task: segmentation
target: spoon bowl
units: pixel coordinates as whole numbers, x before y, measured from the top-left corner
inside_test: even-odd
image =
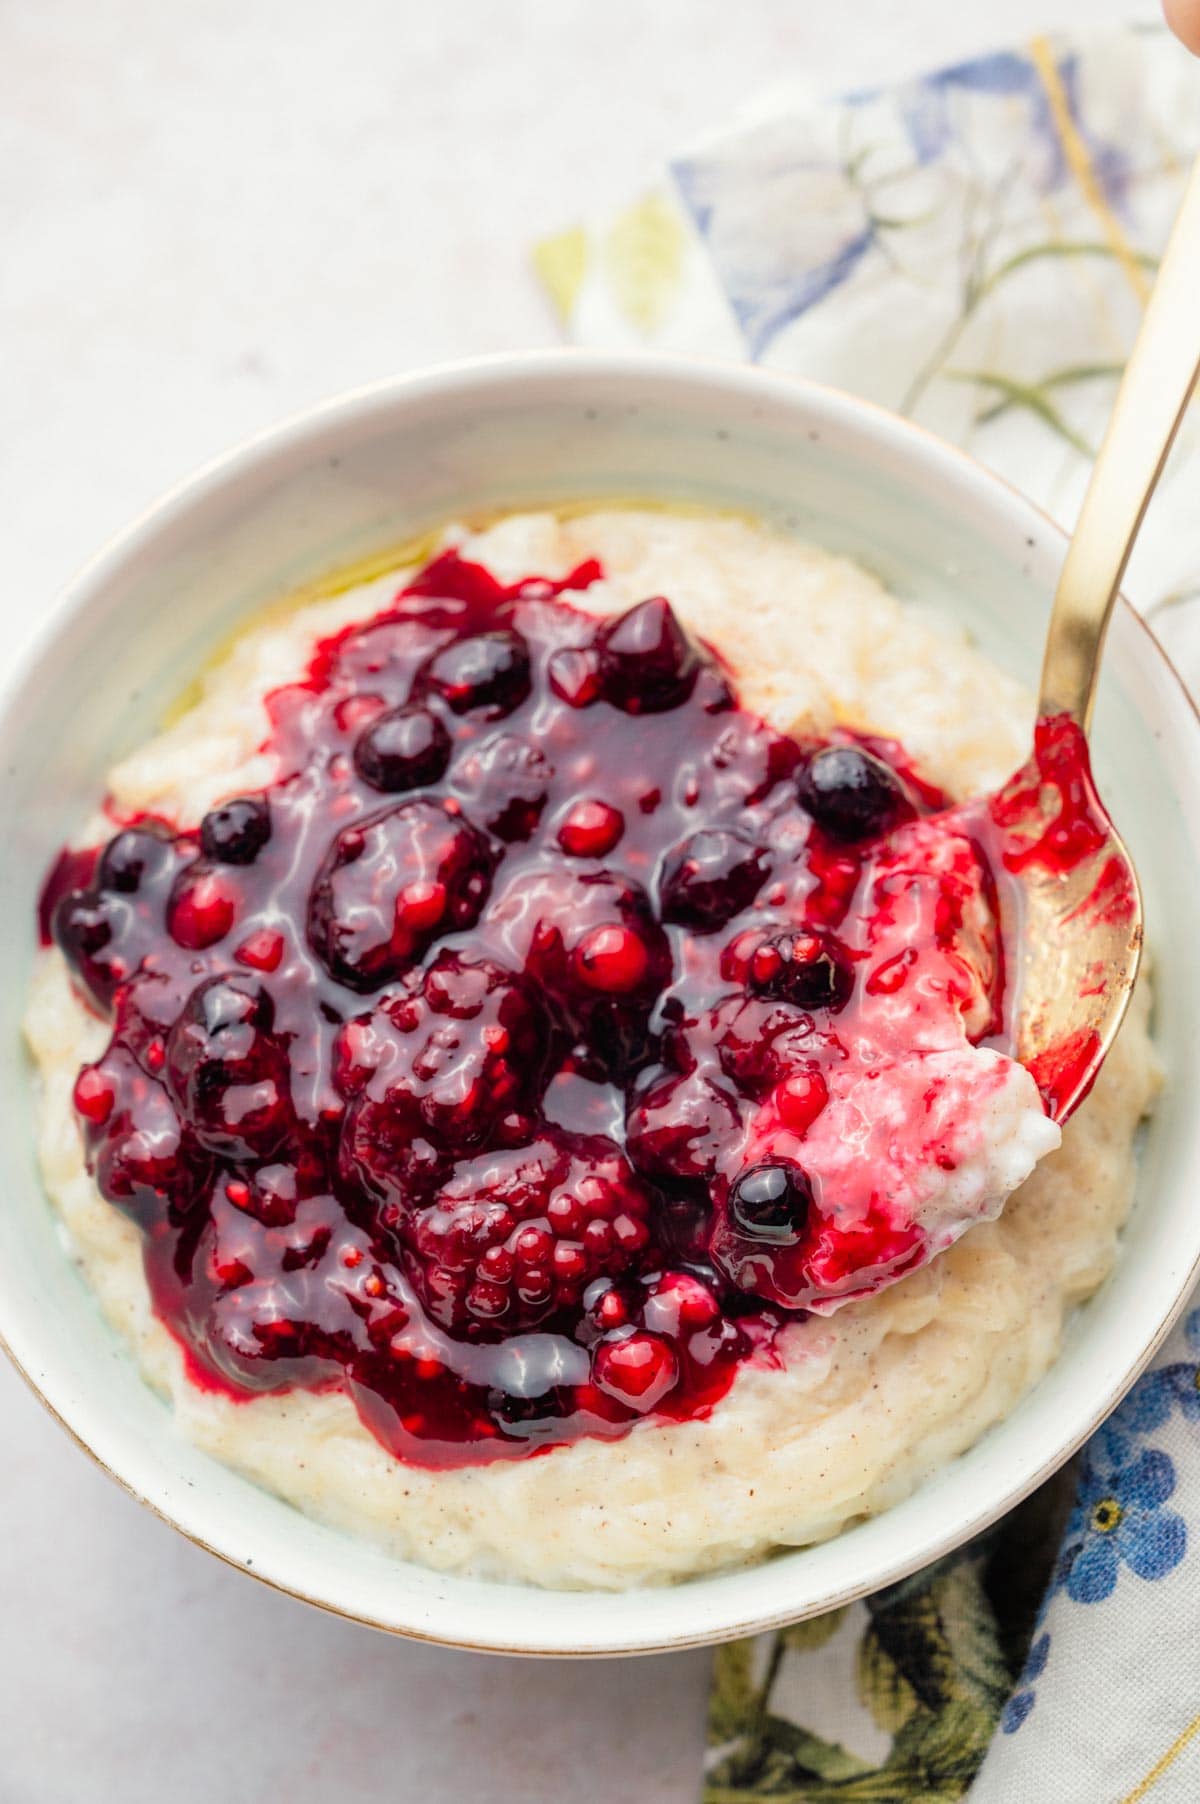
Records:
[[[1001,874],[1001,917],[1007,966],[1016,996],[1008,1027],[1012,1052],[1033,1074],[1048,1113],[1061,1124],[1086,1096],[1121,1023],[1136,980],[1143,942],[1142,898],[1135,868],[1094,787],[1083,731],[1066,713],[1039,719],[1032,757],[988,803],[988,830],[994,866]]]

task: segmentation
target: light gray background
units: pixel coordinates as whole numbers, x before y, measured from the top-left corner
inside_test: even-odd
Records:
[[[0,618],[7,645],[18,643],[80,561],[156,494],[235,439],[333,391],[433,360],[554,342],[556,328],[527,271],[530,239],[632,192],[657,159],[782,79],[803,77],[830,88],[884,79],[1052,26],[1118,23],[1129,0],[538,0],[16,0],[0,0]],[[230,1572],[151,1518],[91,1467],[6,1368],[0,1369],[0,1804],[255,1804],[269,1796],[297,1804],[561,1803],[588,1796],[667,1804],[697,1796],[707,1665],[704,1653],[606,1664],[522,1663],[422,1649],[326,1618]]]

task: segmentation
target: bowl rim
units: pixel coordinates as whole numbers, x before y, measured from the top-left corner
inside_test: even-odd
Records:
[[[829,385],[725,358],[553,348],[451,360],[364,384],[297,411],[238,442],[171,486],[100,546],[59,592],[17,657],[0,676],[0,716],[35,677],[41,660],[86,608],[92,592],[118,576],[129,558],[249,474],[333,432],[343,432],[416,402],[522,382],[550,387],[575,375],[594,381],[647,380],[735,393],[810,411],[818,424],[857,427],[879,450],[910,451],[930,470],[941,464],[950,480],[969,485],[1004,530],[1024,530],[1030,546],[1040,534],[1042,553],[1062,557],[1070,536],[1046,511],[967,452],[880,405]],[[55,1402],[55,1385],[39,1381],[0,1324],[0,1348],[44,1408],[91,1460],[129,1495],[195,1545],[270,1588],[343,1619],[411,1640],[477,1652],[540,1657],[602,1657],[675,1652],[770,1630],[844,1606],[944,1556],[997,1522],[1071,1458],[1120,1401],[1153,1359],[1185,1307],[1200,1274],[1200,1248],[1176,1280],[1171,1306],[1138,1356],[1109,1384],[1103,1398],[1038,1467],[921,1543],[916,1558],[902,1552],[806,1605],[782,1603],[742,1615],[729,1611],[713,1622],[675,1633],[633,1634],[620,1628],[510,1637],[475,1630],[473,1635],[402,1620],[396,1610],[363,1613],[336,1601],[335,1588],[306,1589],[257,1562],[252,1566],[215,1532],[203,1533],[110,1464],[92,1445],[86,1425]],[[567,1598],[582,1612],[598,1597],[608,1604],[655,1594],[695,1595],[714,1583],[771,1569],[770,1560],[749,1567],[703,1573],[674,1586],[615,1593],[547,1591],[513,1584],[513,1593],[525,1600]],[[1184,716],[1200,742],[1200,708],[1149,624],[1121,595],[1117,607],[1145,641],[1149,662],[1185,705]],[[878,1514],[879,1521],[912,1500],[907,1499]]]

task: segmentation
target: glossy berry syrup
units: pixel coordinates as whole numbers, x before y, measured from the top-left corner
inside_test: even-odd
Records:
[[[727,1389],[741,1360],[765,1358],[787,1312],[868,1289],[926,1254],[917,1226],[891,1217],[877,1185],[850,1221],[805,1168],[805,1145],[847,1067],[878,1077],[880,1050],[968,1019],[975,1039],[993,1027],[1001,989],[979,856],[929,815],[942,803],[890,743],[849,739],[803,747],[739,707],[717,659],[687,636],[663,598],[602,621],[559,599],[599,580],[599,566],[506,587],[452,552],[432,562],[384,613],[319,645],[305,679],[268,697],[275,779],[264,792],[228,798],[193,828],[133,819],[98,852],[65,854],[46,888],[46,918],[84,996],[113,1024],[109,1048],[74,1087],[90,1167],[104,1195],[140,1226],[153,1305],[187,1350],[195,1379],[241,1396],[293,1387],[346,1387],[368,1426],[400,1457],[434,1467],[518,1454],[588,1434],[618,1436],[639,1418],[701,1416]]]

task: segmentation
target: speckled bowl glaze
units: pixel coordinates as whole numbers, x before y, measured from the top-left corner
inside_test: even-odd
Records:
[[[1200,997],[1194,898],[1200,891],[1200,723],[1163,652],[1127,606],[1116,612],[1094,737],[1098,777],[1140,869],[1160,981],[1157,1032],[1170,1079],[1144,1138],[1137,1199],[1114,1276],[1075,1319],[1059,1362],[1010,1417],[903,1503],[823,1545],[681,1585],[608,1595],[540,1591],[434,1573],[307,1519],[185,1442],[102,1319],[67,1255],[35,1169],[19,1020],[33,954],[36,891],[50,856],[86,815],[109,763],[143,739],[215,645],[260,604],[448,519],[543,504],[630,498],[746,510],[863,562],[897,594],[953,612],[999,664],[1031,682],[1065,537],[1030,504],[957,452],[896,418],[837,393],[748,369],[658,359],[549,353],[444,368],[345,397],[281,427],[214,464],[143,517],[83,572],[53,611],[31,655],[0,684],[0,797],[9,845],[0,872],[4,1201],[0,1213],[0,1335],[23,1374],[66,1428],[127,1489],[204,1548],[290,1594],[384,1630],[466,1647],[518,1653],[594,1655],[679,1648],[750,1632],[825,1610],[901,1577],[982,1529],[1057,1467],[1114,1405],[1165,1336],[1200,1267],[1200,1113],[1195,1086]]]

